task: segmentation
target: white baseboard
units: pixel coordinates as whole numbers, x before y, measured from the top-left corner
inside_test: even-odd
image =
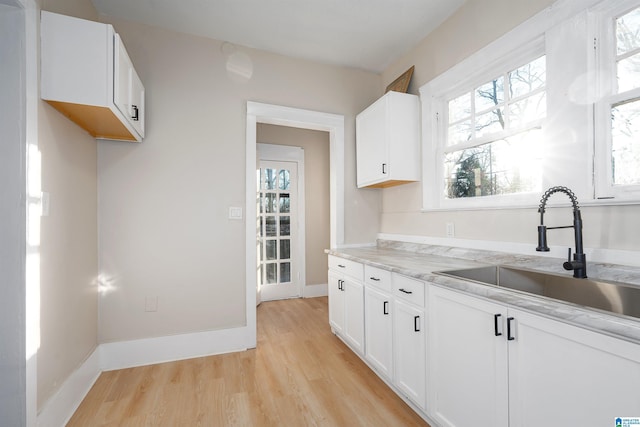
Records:
[[[256,346],[248,327],[203,332],[102,344],[98,346],[81,366],[66,379],[60,388],[44,405],[38,416],[37,426],[42,427],[62,427],[68,422],[101,373],[106,371],[212,355],[245,350]]]
[[[317,284],[315,285],[310,285],[304,286],[303,293],[303,298],[309,298],[327,296],[328,294],[328,284]]]
[[[238,328],[201,332],[135,340],[100,344],[101,358],[101,367],[103,371],[113,370],[206,356],[245,350],[256,346],[252,339],[248,326]]]
[[[98,346],[79,368],[71,374],[58,390],[44,405],[37,417],[37,425],[41,427],[60,427],[66,425],[101,373],[100,362],[100,349]]]

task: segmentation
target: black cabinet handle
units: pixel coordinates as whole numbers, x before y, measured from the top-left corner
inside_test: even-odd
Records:
[[[414,316],[414,331],[416,332],[420,332],[419,326],[419,322],[420,316]]]
[[[388,309],[388,305],[389,301],[384,301],[383,304],[383,313],[384,315],[388,315],[389,314]]]
[[[375,277],[370,277],[370,280],[376,281],[376,282],[380,281],[380,279]]]
[[[338,289],[342,291],[344,291],[344,286],[343,288],[344,282],[343,280],[338,280]]]
[[[508,317],[507,320],[507,339],[510,340],[508,341],[515,340],[515,338],[512,334],[512,323],[511,323],[514,319],[514,317]]]
[[[387,174],[386,167],[387,166],[386,163],[383,163],[382,166],[382,172],[383,174]]]
[[[494,335],[496,336],[500,336],[503,334],[498,330],[499,322],[499,318],[503,315],[499,314],[494,314]]]
[[[131,118],[135,121],[138,121],[139,119],[139,111],[137,106],[136,105],[132,105],[133,114]]]
[[[408,291],[403,288],[401,288],[398,290],[406,294],[412,294],[412,291]]]
[[[339,264],[338,267],[340,268],[344,268],[347,266]]]

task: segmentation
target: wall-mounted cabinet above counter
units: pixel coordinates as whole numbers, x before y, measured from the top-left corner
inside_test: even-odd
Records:
[[[43,11],[41,15],[41,98],[65,115],[96,138],[103,139],[134,141],[142,141],[145,132],[144,89],[120,38],[111,25],[76,18]]]
[[[357,184],[358,187],[383,188],[420,180],[420,131],[419,98],[415,95],[391,91],[383,96],[356,117]]]

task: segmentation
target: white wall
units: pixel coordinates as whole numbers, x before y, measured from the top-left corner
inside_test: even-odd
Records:
[[[419,45],[383,73],[384,84],[387,84],[412,65],[416,66],[409,92],[417,94],[419,87],[504,34],[527,19],[551,4],[553,0],[468,0],[458,11]],[[536,226],[540,222],[536,208],[524,209],[471,211],[421,212],[422,203],[421,184],[417,183],[382,190],[382,207],[380,229],[381,233],[437,237],[446,237],[446,222],[454,222],[456,237],[464,239],[515,242],[536,244]],[[637,251],[640,245],[640,224],[637,220],[640,215],[640,206],[616,206],[582,207],[585,247]],[[570,230],[555,232],[549,235],[549,244],[555,246],[573,246],[573,238]],[[571,222],[571,215],[566,209],[550,209],[548,216],[548,224]]]
[[[41,343],[38,360],[38,401],[41,406],[74,370],[78,368],[97,346],[98,317],[97,270],[97,141],[46,103],[42,102],[39,111],[40,148],[42,156],[42,189],[50,195],[49,215],[41,219]]]
[[[97,141],[83,130],[45,102],[40,100],[38,115],[39,144],[42,160],[42,190],[50,194],[50,212],[41,221],[40,272],[41,279],[40,288],[40,325],[41,335],[38,356],[38,408],[42,409],[43,405],[82,364],[98,345],[98,311],[97,276],[98,272],[97,241]],[[97,21],[97,14],[90,0],[43,0],[42,8],[49,11]]]
[[[246,102],[250,100],[345,115],[347,119],[345,146],[346,177],[345,194],[345,240],[350,243],[371,242],[378,230],[378,193],[358,192],[355,187],[355,153],[354,116],[381,94],[380,76],[359,71],[317,64],[242,48],[252,62],[253,72],[249,80],[228,73],[220,42],[117,20],[113,25],[121,35],[147,93],[147,136],[141,144],[101,142],[98,148],[100,264],[103,280],[109,289],[101,298],[100,309],[101,323],[100,340],[106,342],[237,327],[245,324],[244,222],[227,220],[228,206],[245,206],[245,130]],[[145,313],[145,297],[158,297],[158,311]]]

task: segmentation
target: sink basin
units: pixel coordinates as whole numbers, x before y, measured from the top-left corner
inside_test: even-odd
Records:
[[[640,318],[640,288],[625,284],[587,279],[578,279],[574,277],[528,270],[505,266],[488,266],[437,272],[439,274],[505,288],[567,302],[619,314]]]

